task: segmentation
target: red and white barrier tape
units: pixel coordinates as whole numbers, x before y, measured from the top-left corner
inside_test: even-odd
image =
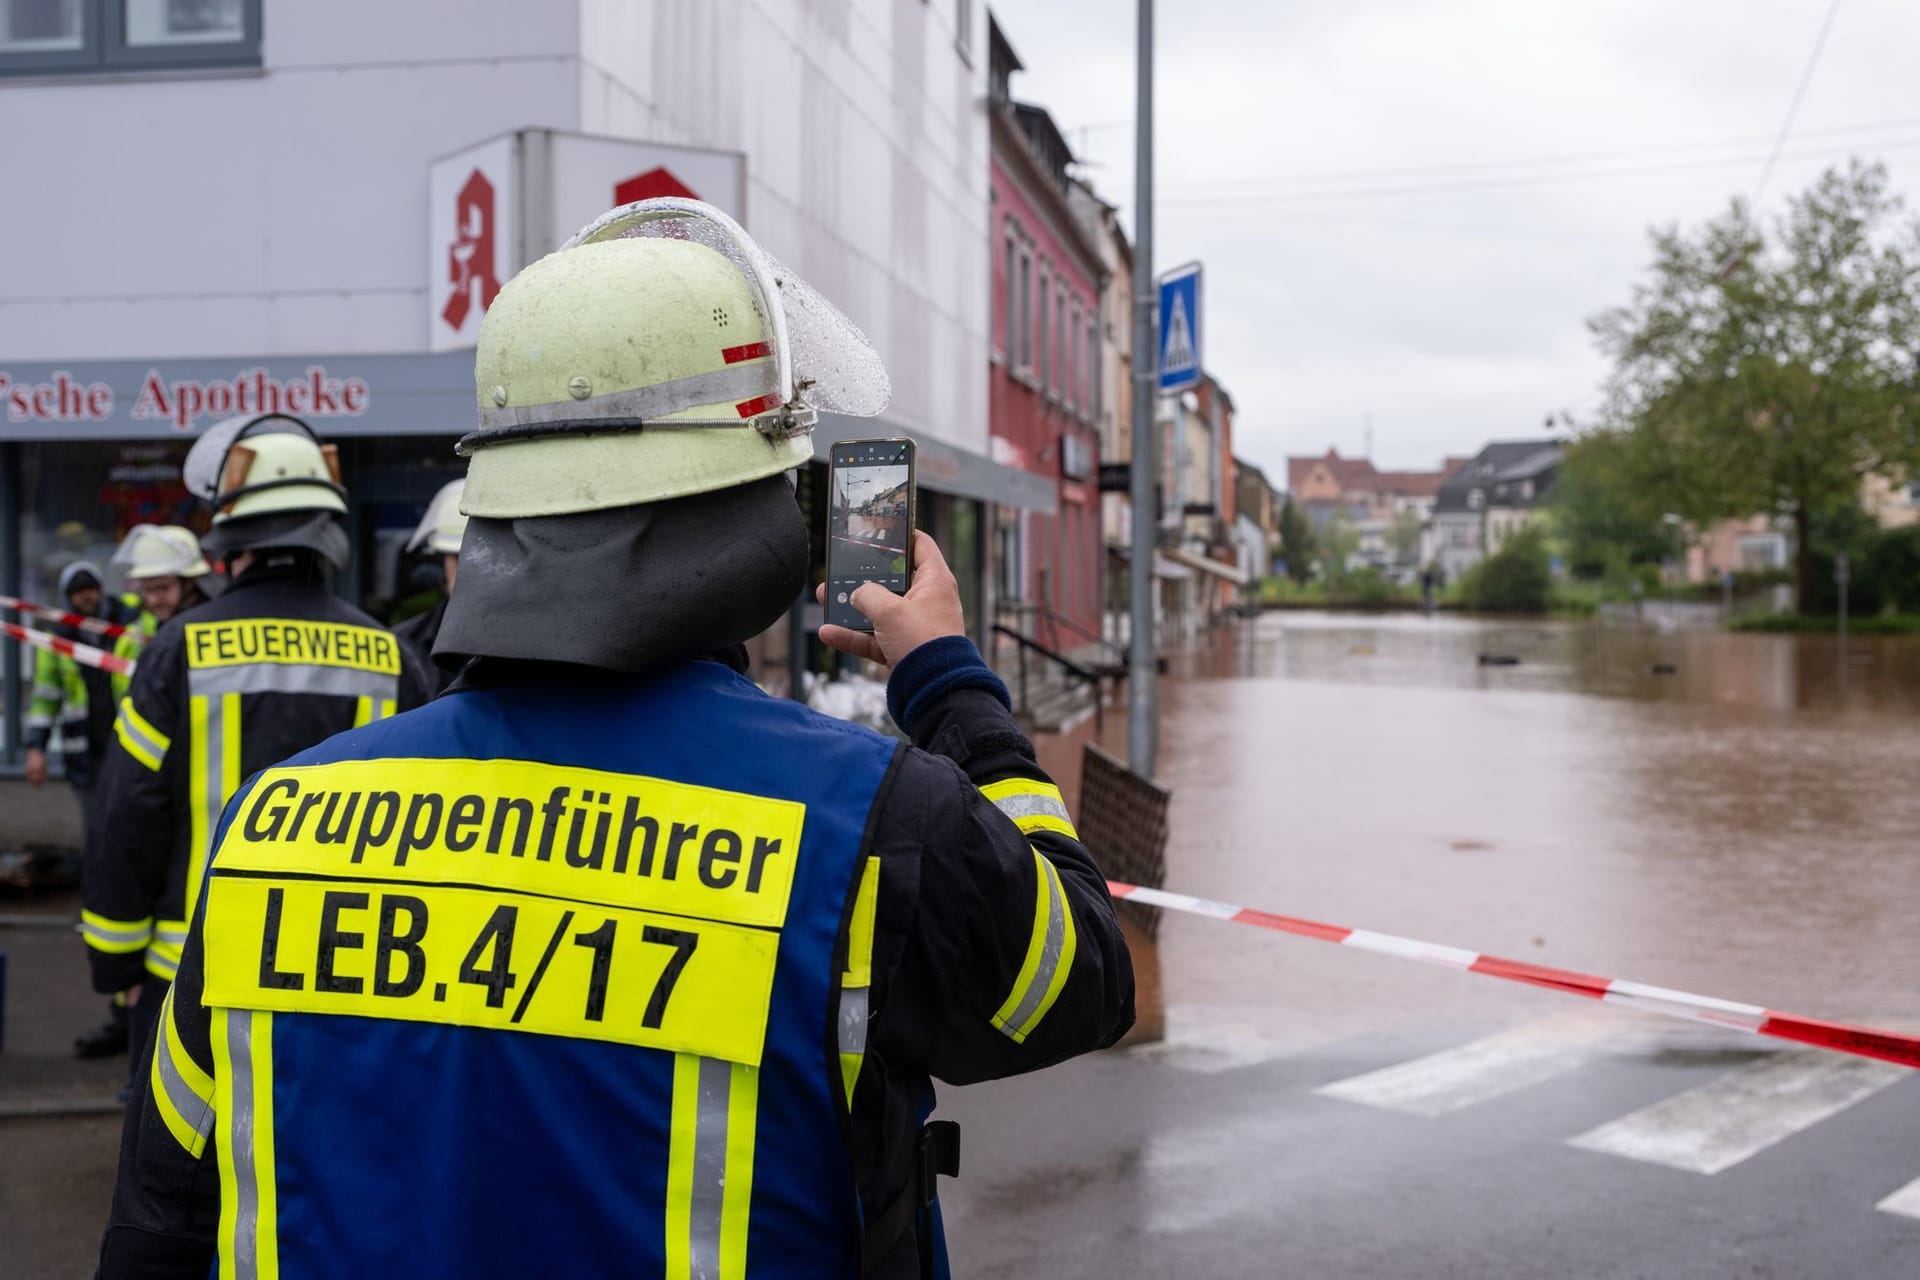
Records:
[[[10,623],[0,621],[0,634],[72,658],[82,664],[113,673],[131,676],[135,669],[135,662],[97,648]]]
[[[83,615],[58,610],[10,596],[0,595],[0,607],[39,618],[45,621],[68,626],[113,640],[131,632],[132,628]]]
[[[1920,1068],[1920,1036],[1827,1021],[1625,980],[1611,979],[1475,953],[1458,948],[1307,920],[1175,893],[1109,881],[1109,888],[1116,899],[1259,927],[1402,958],[1538,986],[1678,1018],[1764,1035]]]

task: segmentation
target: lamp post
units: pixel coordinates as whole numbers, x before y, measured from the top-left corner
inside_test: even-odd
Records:
[[[1674,534],[1674,551],[1668,577],[1669,621],[1677,624],[1677,588],[1676,579],[1681,570],[1683,527],[1682,517],[1675,513],[1669,512],[1662,515],[1662,521],[1672,529]]]
[[[1158,363],[1155,344],[1156,296],[1153,280],[1152,174],[1153,0],[1138,0],[1136,37],[1135,190],[1135,241],[1133,254],[1132,424],[1130,496],[1131,528],[1129,671],[1129,766],[1139,777],[1152,777],[1157,751],[1158,723],[1157,658],[1152,594],[1157,514],[1153,512],[1156,486],[1155,409]]]

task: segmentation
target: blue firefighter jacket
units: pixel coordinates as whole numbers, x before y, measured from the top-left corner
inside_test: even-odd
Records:
[[[858,1276],[864,1229],[892,1197],[936,1073],[963,1080],[1030,1068],[1115,1039],[1131,1020],[1131,974],[1098,873],[1041,854],[1072,835],[1058,792],[1034,768],[976,786],[950,763],[764,693],[723,664],[703,660],[650,677],[461,687],[419,710],[348,732],[255,776],[227,808],[181,972],[159,1028],[129,1134],[101,1271],[111,1276],[172,1258],[186,1275],[215,1251],[234,1275],[433,1275]],[[978,809],[956,838],[980,825],[1021,848],[999,887],[978,873],[974,907],[1013,918],[936,927],[896,848],[931,805],[896,792],[917,777],[919,789],[968,788]],[[923,703],[978,699],[975,654],[921,679]],[[951,1054],[934,1046],[948,1022],[964,1024],[978,1049]],[[961,983],[925,968],[965,961],[971,945],[980,977]],[[884,1273],[909,1274],[911,1238]],[[937,938],[931,959],[910,939],[924,930]],[[935,836],[913,868],[925,882]],[[946,982],[956,1008],[928,993]]]

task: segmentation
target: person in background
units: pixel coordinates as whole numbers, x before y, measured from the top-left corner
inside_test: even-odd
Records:
[[[296,417],[269,414],[229,419],[208,429],[188,453],[182,479],[214,512],[204,548],[226,560],[234,581],[219,597],[158,630],[141,657],[113,726],[83,872],[83,925],[96,991],[127,994],[135,1076],[149,1060],[142,1054],[181,956],[222,806],[250,775],[337,733],[387,717],[425,700],[424,675],[390,632],[331,592],[328,574],[348,564],[345,493],[335,452]]]
[[[91,826],[95,785],[111,731],[115,696],[110,673],[44,649],[36,651],[26,731],[26,778],[35,788],[44,785],[48,770],[48,752],[54,727],[59,726],[65,776],[81,807],[83,838]],[[77,559],[62,570],[57,591],[71,613],[124,625],[138,625],[141,614],[137,595],[111,597],[104,591],[100,570],[91,562]],[[104,1024],[75,1038],[74,1055],[84,1059],[110,1057],[127,1050],[128,1024],[124,1002],[115,996]],[[55,634],[82,644],[104,648],[103,637],[63,624],[51,628]]]
[[[433,607],[393,626],[394,634],[420,658],[433,692],[437,694],[448,682],[451,675],[433,662],[432,652],[456,584],[459,552],[467,521],[460,509],[465,480],[457,479],[443,486],[435,495],[406,547],[409,554],[425,551],[440,555],[443,573],[444,593]]]
[[[184,527],[141,524],[130,530],[110,562],[121,569],[145,608],[134,627],[115,642],[114,655],[136,662],[141,652],[159,627],[180,613],[211,598],[201,587],[211,572],[192,531]],[[110,677],[115,701],[126,695],[132,675],[116,672]]]

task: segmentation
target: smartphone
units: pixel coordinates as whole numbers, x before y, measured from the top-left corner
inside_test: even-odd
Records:
[[[904,595],[911,581],[911,546],[917,511],[914,441],[904,438],[841,441],[833,445],[830,452],[825,622],[856,630],[871,631],[874,625],[850,603],[853,592],[865,582],[873,582]]]

